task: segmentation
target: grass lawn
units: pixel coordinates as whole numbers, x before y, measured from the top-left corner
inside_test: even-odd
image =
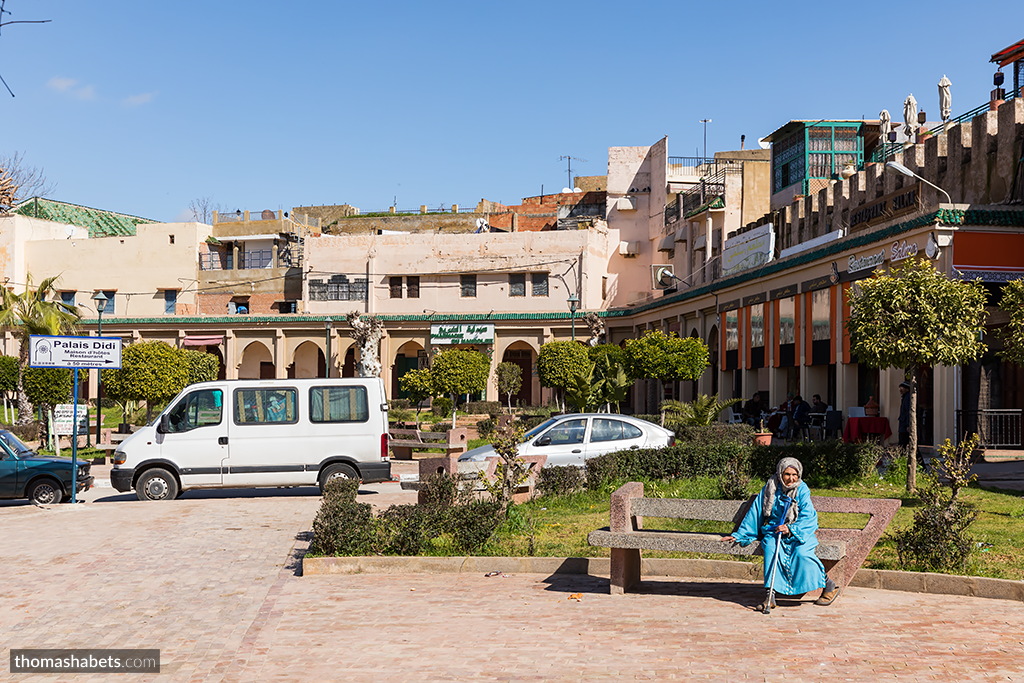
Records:
[[[594,492],[586,491],[569,496],[540,498],[516,508],[510,520],[480,554],[521,556],[528,554],[532,535],[534,556],[608,557],[609,549],[589,546],[586,540],[588,532],[608,525],[610,489]],[[960,492],[964,499],[977,505],[982,511],[970,530],[979,546],[963,574],[967,575],[1024,580],[1024,493],[986,490],[973,486]],[[830,489],[812,489],[812,495],[824,496],[902,499],[902,504],[888,530],[911,526],[914,511],[920,504],[916,498],[907,495],[903,486],[897,486],[880,479],[871,479],[856,484]],[[718,498],[716,480],[707,479],[646,482],[644,494],[650,497],[683,498]],[[644,528],[711,532],[725,534],[732,530],[729,523],[664,519],[645,517]],[[894,542],[883,536],[863,566],[878,569],[899,569]],[[822,528],[861,528],[867,520],[867,515],[828,514],[821,513],[818,520]],[[698,557],[724,560],[728,556],[644,551],[646,557]],[[765,482],[752,482],[750,493],[755,493]],[[761,558],[732,558],[736,561],[761,562]]]

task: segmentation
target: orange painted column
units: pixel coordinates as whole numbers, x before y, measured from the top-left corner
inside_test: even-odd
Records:
[[[847,282],[841,285],[840,295],[842,298],[842,316],[841,320],[842,328],[842,363],[851,363],[852,357],[851,358],[850,339],[849,333],[846,327],[846,322],[850,316],[850,308],[847,297],[847,293],[853,283]]]
[[[794,366],[800,367],[800,362],[802,343],[802,338],[801,331],[803,327],[803,294],[796,294],[794,298]]]
[[[743,307],[743,327],[744,332],[741,336],[744,355],[743,367],[750,370],[752,366],[751,349],[752,338],[751,333],[751,307]]]

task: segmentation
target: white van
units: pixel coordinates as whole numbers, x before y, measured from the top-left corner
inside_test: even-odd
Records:
[[[170,500],[188,489],[322,485],[333,478],[350,478],[369,483],[391,480],[388,437],[387,400],[381,378],[347,378],[335,379],[230,380],[199,383],[186,387],[154,422],[131,435],[115,451],[110,483],[122,493],[134,488],[140,500]]]

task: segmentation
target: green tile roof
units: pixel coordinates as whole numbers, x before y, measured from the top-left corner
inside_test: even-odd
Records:
[[[159,223],[159,221],[47,199],[34,197],[21,202],[11,212],[25,216],[87,228],[90,238],[117,236],[132,236],[136,234],[136,226],[140,224]]]

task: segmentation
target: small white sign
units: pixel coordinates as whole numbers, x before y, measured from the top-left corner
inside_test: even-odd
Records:
[[[772,224],[767,224],[736,237],[731,238],[725,242],[722,260],[723,277],[740,271],[760,266],[772,260],[774,251],[775,236]]]
[[[54,407],[54,430],[57,435],[71,435],[73,432],[74,414],[75,404],[61,404]],[[88,406],[85,404],[79,404],[77,413],[78,421],[78,435],[87,434],[89,431],[88,414]]]
[[[120,369],[122,345],[121,338],[54,336],[41,336],[32,335],[30,339],[30,367],[83,369],[81,368]]]

